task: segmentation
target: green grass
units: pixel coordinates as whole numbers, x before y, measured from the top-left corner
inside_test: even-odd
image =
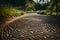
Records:
[[[51,12],[46,10],[43,10],[39,11],[39,14],[46,15],[50,15],[54,16],[57,15],[57,13],[55,12],[49,13]],[[58,16],[59,14],[60,16],[60,12],[58,12]]]
[[[26,13],[22,10],[19,10],[15,8],[11,7],[2,7],[0,10],[0,16],[17,16],[25,14]]]

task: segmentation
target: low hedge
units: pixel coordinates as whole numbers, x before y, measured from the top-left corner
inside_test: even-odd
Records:
[[[9,7],[5,6],[4,7],[0,7],[0,16],[17,16],[25,14],[25,12],[12,7],[8,6]]]

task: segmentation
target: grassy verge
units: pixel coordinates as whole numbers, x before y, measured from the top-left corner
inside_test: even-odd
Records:
[[[4,7],[0,7],[0,26],[2,22],[3,25],[4,23],[4,22],[8,21],[18,16],[25,15],[23,14],[27,13],[22,10],[19,10],[13,7],[7,6],[9,7],[5,6]]]
[[[0,17],[4,17],[2,16],[6,17],[13,16],[20,16],[26,13],[22,10],[19,10],[15,8],[9,6],[9,7],[4,6],[6,7],[1,7],[0,10]]]
[[[53,12],[51,13],[50,11],[44,10],[42,10],[38,12],[38,14],[47,15],[57,16],[55,15],[59,16],[60,14],[60,12],[56,13],[57,12]]]

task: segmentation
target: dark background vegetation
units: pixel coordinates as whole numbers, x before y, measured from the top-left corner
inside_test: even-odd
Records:
[[[41,12],[41,9],[43,12],[47,14],[53,14],[53,13],[57,15],[59,15],[60,14],[60,0],[50,0],[50,2],[48,2],[48,0],[47,0],[47,3],[41,4],[39,3],[40,1],[43,1],[44,2],[44,0],[40,0],[38,3],[38,0],[37,0],[37,3],[32,0],[0,0],[0,15],[8,14],[7,15],[9,14],[10,15],[14,13],[9,13],[10,12],[6,13],[7,11],[5,12],[3,10],[5,10],[6,8],[11,11],[12,10],[12,8],[15,9],[17,11],[18,10],[20,11],[22,10],[22,11],[25,11],[26,12],[26,11],[30,11],[30,12],[39,10]],[[15,14],[18,14],[18,13],[15,13]],[[44,12],[43,10],[45,10]],[[3,9],[4,8],[4,9]],[[10,8],[10,9],[9,9]],[[11,10],[10,9],[11,9]],[[14,11],[14,10],[13,10]]]

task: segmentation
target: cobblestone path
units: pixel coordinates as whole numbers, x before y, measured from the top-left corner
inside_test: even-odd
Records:
[[[13,22],[12,22],[9,24],[5,26],[4,33],[5,34],[7,35],[4,35],[4,38],[6,38],[2,40],[60,40],[60,16],[49,16],[43,15],[39,15],[35,14],[37,15],[31,14],[30,15],[22,17],[23,18],[18,19]],[[5,33],[5,32],[6,32],[7,33]]]

